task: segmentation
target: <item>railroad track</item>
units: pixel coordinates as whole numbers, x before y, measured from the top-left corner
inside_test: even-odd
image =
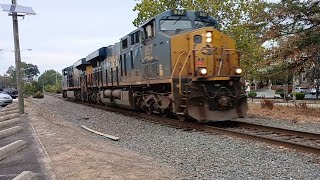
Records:
[[[133,116],[141,118],[142,120],[175,128],[184,130],[185,131],[199,131],[207,133],[216,134],[222,134],[240,138],[263,142],[298,150],[319,155],[320,155],[320,134],[298,131],[267,126],[243,122],[235,121],[228,121],[214,122],[206,124],[200,124],[175,120],[171,118],[163,118],[159,116],[155,115],[147,115],[147,114],[135,111],[129,111],[125,109],[99,105],[76,101],[68,100],[74,102],[88,106],[97,108],[109,111],[116,112],[129,116]],[[56,94],[54,97],[58,98]]]

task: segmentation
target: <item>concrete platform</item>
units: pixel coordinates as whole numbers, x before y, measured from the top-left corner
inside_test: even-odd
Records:
[[[6,137],[0,139],[0,147],[4,147],[9,144],[21,140],[26,142],[26,147],[18,151],[11,154],[7,157],[1,160],[0,161],[0,180],[5,179],[13,179],[24,171],[28,171],[32,172],[36,175],[37,179],[52,179],[49,171],[46,170],[46,164],[44,163],[46,158],[44,154],[41,150],[41,146],[39,144],[37,140],[34,136],[33,130],[29,121],[27,115],[24,115],[19,118],[20,119],[19,123],[6,128],[11,128],[14,126],[18,126],[22,127],[22,131],[16,133]]]

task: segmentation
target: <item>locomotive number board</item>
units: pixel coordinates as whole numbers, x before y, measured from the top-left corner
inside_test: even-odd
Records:
[[[204,17],[204,18],[208,17],[208,13],[201,11],[197,11],[196,14],[196,16],[200,17]]]
[[[185,16],[186,14],[186,10],[172,10],[171,13],[171,15],[178,16]]]

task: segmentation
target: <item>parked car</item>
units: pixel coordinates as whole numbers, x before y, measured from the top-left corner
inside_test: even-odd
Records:
[[[4,107],[12,103],[13,101],[13,100],[10,95],[4,93],[0,93],[0,106]]]
[[[316,88],[312,88],[310,93],[313,95],[317,94],[316,93]],[[319,88],[318,94],[320,94],[320,90]]]
[[[295,92],[298,92],[306,94],[310,94],[311,92],[311,90],[305,87],[295,87]]]
[[[18,91],[16,89],[12,88],[5,88],[4,90],[3,88],[2,92],[0,88],[0,93],[8,94],[9,95],[14,99],[16,99],[18,96]]]

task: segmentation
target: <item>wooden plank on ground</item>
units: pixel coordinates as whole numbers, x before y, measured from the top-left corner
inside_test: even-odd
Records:
[[[83,125],[81,125],[81,127],[93,133],[106,137],[115,141],[117,141],[121,138],[114,136],[110,135],[99,132],[89,128]]]

